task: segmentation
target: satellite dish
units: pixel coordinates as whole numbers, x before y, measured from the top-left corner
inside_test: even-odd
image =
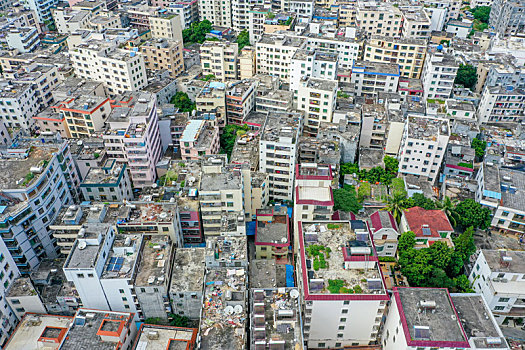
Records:
[[[84,241],[80,241],[78,245],[78,249],[81,250],[85,249],[87,245],[88,244]]]
[[[157,184],[155,183],[153,183],[151,187],[153,188],[157,188]]]
[[[240,305],[236,305],[234,308],[234,312],[237,314],[241,314],[243,310],[243,307]]]
[[[297,299],[299,296],[299,291],[296,289],[292,289],[289,293],[291,298],[293,299]]]
[[[228,306],[224,308],[224,312],[226,315],[230,315],[233,314],[234,310],[235,309],[231,306]]]

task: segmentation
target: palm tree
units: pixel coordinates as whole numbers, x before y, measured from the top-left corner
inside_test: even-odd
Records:
[[[450,222],[454,228],[457,224],[459,218],[457,213],[455,212],[455,208],[458,203],[457,199],[452,200],[450,197],[446,196],[445,197],[442,201],[437,201],[436,204],[437,208],[443,211],[447,216]]]
[[[384,210],[390,211],[398,224],[399,224],[402,216],[403,211],[406,209],[406,198],[403,194],[399,193],[395,193],[391,196],[387,197],[387,204]]]

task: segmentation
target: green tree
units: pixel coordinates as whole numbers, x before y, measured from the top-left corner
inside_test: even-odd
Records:
[[[473,89],[475,86],[477,82],[477,74],[476,67],[473,66],[468,64],[464,65],[465,64],[461,64],[457,72],[457,74],[454,83],[463,85],[466,88]]]
[[[466,275],[461,275],[456,278],[454,278],[455,290],[456,292],[467,293],[474,293],[474,291],[471,286],[470,282],[467,277]]]
[[[394,193],[393,195],[388,197],[385,209],[386,210],[390,211],[396,220],[399,225],[403,211],[407,208],[406,203],[407,205],[406,197],[401,193]]]
[[[419,193],[414,193],[411,198],[412,200],[413,206],[418,206],[424,209],[428,210],[432,210],[436,209],[436,203],[429,198],[425,197],[423,194]]]
[[[475,138],[472,140],[471,147],[475,150],[475,154],[476,156],[479,160],[482,160],[485,154],[486,146],[487,146],[487,142],[477,138]]]
[[[385,156],[383,160],[385,167],[386,172],[391,173],[394,175],[397,175],[398,171],[399,162],[396,158],[389,156]]]
[[[347,162],[349,163],[341,163],[340,168],[341,175],[343,175],[342,177],[347,174],[359,174],[359,168],[358,164]]]
[[[239,34],[236,41],[238,44],[239,53],[245,46],[250,46],[249,33],[247,30],[244,30],[239,33]]]
[[[444,196],[446,197],[441,201],[439,201],[435,203],[437,208],[438,209],[442,210],[447,216],[452,226],[456,226],[458,222],[458,216],[455,210],[455,208],[457,204],[457,200],[451,200],[448,196]]]
[[[432,261],[432,265],[437,268],[441,269],[444,271],[449,265],[453,251],[453,249],[449,248],[445,242],[437,241],[428,248]]]
[[[459,275],[460,275],[463,270],[464,265],[461,253],[455,251],[451,254],[451,258],[448,265],[446,270],[447,274],[451,277],[455,277]]]
[[[208,20],[202,20],[204,21],[196,22],[192,23],[191,27],[182,31],[183,41],[185,45],[196,43],[203,43],[206,38],[206,34],[212,30],[212,23]]]
[[[440,268],[432,267],[432,269],[429,277],[424,286],[440,288],[446,288],[451,289],[455,287],[454,281],[448,276],[444,270]]]
[[[409,250],[414,248],[415,242],[416,244],[415,236],[414,232],[410,231],[407,231],[402,234],[399,238],[398,243],[398,251],[400,256],[402,255]]]
[[[464,264],[468,262],[470,256],[476,252],[476,247],[473,236],[474,231],[474,227],[469,227],[467,230],[454,239],[455,250],[460,256]]]
[[[189,327],[191,326],[191,322],[189,318],[185,316],[183,316],[176,314],[172,314],[172,313],[168,316],[172,319],[169,323],[169,325],[177,327]]]
[[[223,127],[223,132],[220,138],[221,153],[224,153],[228,155],[228,158],[230,158],[236,140],[238,136],[246,133],[250,128],[246,125],[238,125],[230,124]]]
[[[216,78],[215,75],[211,74],[209,74],[200,79],[203,81],[207,81],[214,80]]]
[[[195,108],[195,103],[191,101],[191,100],[186,93],[179,91],[171,98],[170,102],[175,105],[175,107],[179,109],[180,112],[190,112],[194,110]]]
[[[488,23],[489,21],[490,16],[491,8],[490,6],[480,6],[473,9],[472,13],[474,17],[474,18],[478,20],[483,23]]]
[[[364,199],[370,197],[371,193],[371,187],[370,183],[364,182],[362,183],[360,183],[358,189],[358,200],[362,203]]]
[[[356,192],[353,186],[346,185],[342,188],[333,190],[334,204],[334,210],[341,210],[347,212],[357,213],[362,207],[358,200]]]
[[[487,208],[476,202],[472,199],[466,199],[458,204],[455,210],[458,216],[458,223],[464,228],[472,227],[477,228],[484,230],[490,226],[491,222],[491,211]]]

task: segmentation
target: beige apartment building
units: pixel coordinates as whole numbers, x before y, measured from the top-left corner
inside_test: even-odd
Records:
[[[151,34],[153,38],[163,38],[172,40],[183,41],[182,35],[182,31],[181,22],[179,16],[175,14],[171,14],[166,16],[150,17],[150,24]]]
[[[150,39],[140,46],[140,50],[144,58],[146,68],[156,71],[164,70],[168,70],[172,78],[176,77],[184,71],[183,48],[182,41],[177,41],[165,39]]]
[[[201,46],[200,50],[201,64],[204,76],[209,75],[214,75],[216,79],[223,81],[230,80],[236,80],[238,76],[238,44],[226,41],[222,42],[212,41],[205,41]]]
[[[247,46],[242,49],[239,58],[238,56],[239,66],[239,79],[243,80],[244,79],[248,79],[252,78],[255,74],[255,47]]]
[[[373,62],[387,62],[399,64],[401,77],[414,78],[419,79],[422,72],[425,58],[427,45],[425,39],[399,38],[381,36],[373,36],[367,41],[363,60]]]
[[[359,2],[357,6],[356,13],[358,27],[366,31],[372,35],[379,35],[392,37],[401,35],[403,24],[403,13],[397,8],[388,3],[381,3],[381,4],[365,2]]]

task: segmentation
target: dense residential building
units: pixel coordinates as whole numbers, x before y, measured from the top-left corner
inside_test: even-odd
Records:
[[[495,123],[522,122],[525,117],[525,90],[521,89],[517,89],[507,88],[503,86],[487,86],[483,91],[477,111],[477,117],[479,122],[484,123]]]
[[[373,36],[367,41],[364,56],[364,60],[371,62],[385,62],[398,63],[401,77],[412,78],[419,79],[422,71],[426,53],[426,40],[422,39],[377,36]]]
[[[366,226],[360,221],[299,221],[298,229],[299,250],[297,268],[297,279],[305,310],[304,329],[304,337],[309,348],[336,348],[353,345],[365,345],[377,341],[387,303],[389,299],[379,266],[378,259]],[[322,259],[314,260],[313,257],[323,255]],[[322,247],[314,251],[313,246]],[[352,294],[356,289],[359,294]]]
[[[297,109],[305,112],[305,122],[304,120],[305,133],[313,135],[317,135],[318,129],[321,122],[332,122],[333,113],[336,106],[337,92],[338,85],[337,81],[325,80],[311,78],[307,78],[301,81],[298,89],[297,102]]]
[[[165,39],[182,42],[183,41],[182,34],[182,25],[180,16],[175,14],[169,14],[156,17],[150,17],[149,21],[151,32],[151,36],[156,39]]]
[[[282,201],[285,200],[291,201],[293,197],[298,138],[301,132],[303,124],[303,116],[299,113],[271,113],[266,119],[261,131],[261,136],[259,145],[260,153],[260,171],[269,174],[269,195],[271,199]]]
[[[147,93],[141,93],[128,96],[126,101],[122,101],[112,111],[108,118],[109,129],[102,134],[108,157],[114,158],[121,163],[126,163],[131,175],[131,179],[134,187],[139,188],[153,184],[157,178],[155,170],[156,165],[161,156],[161,146],[156,102],[153,96]]]
[[[391,37],[395,37],[401,35],[403,27],[403,14],[399,9],[399,8],[387,3],[382,3],[363,1],[358,1],[356,8],[356,18],[358,26],[371,35],[379,35]]]
[[[256,44],[256,50],[257,54],[256,59],[256,72],[259,74],[266,74],[276,76],[280,78],[285,82],[290,82],[291,66],[291,60],[297,50],[304,47],[305,40],[299,37],[293,37],[281,34],[264,34]]]
[[[351,82],[355,85],[355,91],[358,96],[374,97],[380,92],[396,92],[398,87],[400,74],[399,64],[395,63],[371,62],[365,61],[355,62],[352,68]]]
[[[121,49],[104,41],[91,40],[75,46],[69,51],[75,73],[78,77],[88,80],[93,80],[105,83],[107,87],[108,92],[112,95],[122,94],[127,92],[139,90],[147,85],[146,71],[143,56],[137,49],[130,51]]]
[[[501,168],[496,165],[485,162],[481,166],[480,170],[476,174],[477,187],[475,197],[477,202],[492,209],[494,213],[492,219],[491,226],[496,229],[501,231],[514,232],[520,234],[525,232],[525,211],[523,206],[523,202],[525,187],[525,173],[509,169]]]
[[[35,50],[40,43],[39,37],[39,33],[35,27],[20,27],[11,29],[7,32],[6,39],[8,47],[22,53],[30,52]]]
[[[469,342],[457,311],[447,288],[409,288],[395,287],[393,291],[392,302],[385,322],[382,345],[383,349],[412,349],[418,347],[431,347],[435,349],[446,349],[453,347],[470,348]]]
[[[38,18],[38,23],[46,24],[52,21],[52,16],[51,9],[58,4],[58,0],[47,0],[43,1],[31,0],[24,0],[23,2],[25,6],[35,12]]]
[[[338,54],[332,53],[326,53],[319,50],[311,51],[301,49],[296,51],[292,58],[290,70],[290,89],[297,96],[302,82],[310,78],[329,80],[337,80]]]
[[[198,160],[204,155],[210,155],[217,154],[220,146],[219,139],[219,126],[211,126],[206,120],[190,120],[183,132],[180,139],[180,147],[181,155],[183,160]]]
[[[120,202],[133,199],[131,183],[126,164],[118,164],[115,159],[107,159],[101,168],[94,167],[90,168],[80,185],[80,190],[85,200]]]
[[[444,100],[450,97],[453,89],[454,83],[459,66],[454,57],[448,54],[440,52],[427,52],[423,73],[421,78],[422,80],[425,99],[442,99]]]
[[[232,83],[226,91],[226,108],[227,124],[242,124],[245,119],[255,106],[255,91],[257,86],[257,82],[253,80],[243,80],[243,81]]]
[[[438,175],[442,163],[450,135],[450,131],[449,122],[445,119],[436,118],[427,116],[409,115],[406,120],[399,152],[399,171],[403,174],[410,174],[425,178],[430,182],[434,182]]]
[[[524,251],[500,250],[493,250],[481,249],[469,276],[472,287],[476,292],[482,294],[488,305],[498,324],[502,324],[505,320],[523,317],[524,311],[523,303],[524,295],[523,283],[525,283],[525,274],[522,263],[525,256]]]
[[[0,93],[0,104],[2,111],[1,119],[4,125],[8,128],[18,128],[29,131],[35,128],[35,120],[33,119],[37,114],[40,107],[36,93],[36,90],[32,88],[30,84],[25,84],[2,80],[0,83],[0,87],[3,89]]]
[[[398,226],[392,214],[387,211],[377,211],[371,215],[368,224],[369,229],[371,233],[378,256],[395,256],[397,251],[398,240],[400,233],[398,229]]]
[[[198,1],[199,9],[198,8],[199,18],[201,21],[205,20],[209,20],[212,24],[218,26],[232,28],[232,0],[228,0],[221,2],[216,1],[212,0],[205,0],[203,1]]]
[[[510,35],[515,35],[524,31],[525,27],[525,17],[523,13],[525,9],[525,4],[520,1],[498,0],[494,0],[491,5],[491,10],[489,22],[490,28],[493,28],[495,32],[503,36]]]
[[[289,264],[288,255],[290,251],[291,243],[291,230],[287,208],[283,206],[277,206],[275,207],[269,207],[257,210],[255,230],[255,239],[256,259],[270,259],[275,260],[277,264]]]
[[[206,41],[200,46],[201,64],[204,76],[211,75],[217,79],[223,81],[237,79],[238,73],[238,43],[225,42]]]
[[[157,4],[163,2],[165,3],[164,7],[167,7],[167,10],[171,13],[177,14],[179,17],[181,29],[189,29],[191,25],[199,20],[199,5],[197,0],[179,1],[174,2],[170,1],[160,0],[153,0],[152,3],[153,6],[162,6],[162,4]]]
[[[431,21],[426,12],[423,8],[418,8],[414,9],[403,10],[403,15],[402,36],[409,38],[416,38],[425,40],[430,37],[431,32],[430,28],[431,24]]]
[[[182,41],[177,41],[166,39],[152,39],[147,41],[140,46],[140,52],[143,54],[144,58],[145,67],[153,71],[169,70],[170,76],[174,78],[181,74],[184,70],[183,47]]]
[[[105,97],[80,95],[81,96],[67,100],[58,104],[54,109],[57,110],[64,119],[68,135],[77,138],[83,138],[93,136],[96,132],[100,132],[106,124],[107,119],[110,114],[112,109],[110,99]]]

